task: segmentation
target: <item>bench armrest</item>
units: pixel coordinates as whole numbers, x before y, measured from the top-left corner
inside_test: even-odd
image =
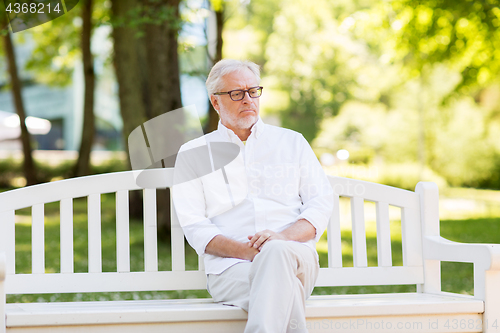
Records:
[[[500,244],[477,244],[461,243],[448,240],[440,236],[425,236],[423,240],[424,246],[423,254],[424,260],[429,260],[459,262],[473,263],[474,267],[474,298],[483,300],[490,305],[486,306],[490,309],[500,310],[500,274]]]
[[[444,261],[473,263],[478,269],[485,270],[500,270],[500,244],[492,244],[462,243],[451,241],[440,236],[425,236],[423,241],[424,243],[424,248],[423,255],[425,259]]]

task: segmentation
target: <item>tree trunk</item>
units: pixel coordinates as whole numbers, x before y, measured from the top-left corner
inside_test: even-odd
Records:
[[[83,126],[80,146],[78,158],[75,167],[75,176],[84,176],[90,174],[90,156],[94,140],[95,130],[94,101],[95,73],[94,74],[93,57],[91,52],[92,14],[93,0],[82,0],[82,18],[83,24],[81,45],[82,49],[83,66],[84,74],[84,99],[83,122]]]
[[[114,41],[114,64],[119,88],[118,90],[121,116],[123,123],[122,135],[125,149],[128,155],[129,168],[131,169],[130,158],[130,153],[128,149],[128,138],[131,132],[146,121],[146,116],[145,101],[143,97],[143,90],[147,90],[141,85],[144,80],[140,70],[141,66],[139,59],[140,40],[136,38],[137,30],[125,24],[120,26],[114,26],[112,34]],[[139,0],[111,0],[113,17],[128,22],[127,14],[139,5]],[[130,193],[130,216],[138,218],[142,217],[143,211],[142,200],[139,192],[134,191]]]
[[[213,65],[222,59],[222,53],[223,41],[222,34],[224,23],[224,4],[221,4],[220,9],[215,11],[216,18],[217,24],[216,23],[217,28],[216,35],[217,33],[216,44],[216,53],[213,59]],[[213,107],[209,99],[209,103],[208,120],[205,126],[205,133],[211,132],[217,129],[218,126],[219,116],[217,112]]]
[[[27,183],[27,185],[32,185],[38,183],[37,179],[35,166],[32,154],[31,138],[26,125],[26,116],[21,92],[22,88],[18,73],[13,43],[11,38],[11,34],[8,30],[7,33],[3,36],[6,56],[8,64],[10,77],[11,79],[12,93],[16,111],[20,119],[21,137],[24,159],[23,165],[24,173]],[[0,24],[1,27],[4,24]]]
[[[149,76],[149,88],[151,108],[151,118],[182,107],[180,87],[180,77],[178,61],[177,22],[179,19],[179,0],[164,0],[156,1],[146,0],[145,4],[155,9],[166,8],[172,8],[174,11],[172,18],[159,24],[148,24],[145,26],[146,38],[147,61]]]
[[[136,36],[137,30],[127,26],[113,27],[114,51],[114,63],[119,89],[119,94],[120,110],[123,123],[123,136],[125,147],[128,148],[127,141],[130,134],[134,129],[146,121],[146,115],[142,93],[141,76],[139,69],[138,48],[138,42]],[[112,6],[113,16],[118,19],[122,19],[127,20],[126,16],[129,11],[134,9],[140,2],[136,0],[112,0]]]
[[[167,8],[171,8],[173,15],[169,19],[164,21],[159,24],[147,24],[145,27],[146,36],[145,41],[147,52],[147,61],[149,77],[149,101],[151,109],[150,118],[156,117],[165,113],[182,107],[180,84],[180,74],[178,60],[178,38],[179,7],[180,0],[161,0],[157,1],[145,0],[144,4],[151,9],[158,10]],[[170,234],[170,227],[171,223],[170,214],[170,190],[157,190],[158,216],[158,228],[159,234],[163,237],[168,237]],[[155,138],[147,138],[151,141]]]

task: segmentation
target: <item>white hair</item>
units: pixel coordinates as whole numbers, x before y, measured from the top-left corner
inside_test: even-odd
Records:
[[[209,98],[213,93],[217,92],[221,89],[222,85],[222,78],[226,75],[235,72],[241,71],[245,69],[250,69],[256,77],[260,84],[260,69],[258,65],[250,61],[246,60],[222,59],[213,66],[210,72],[206,81],[206,86]]]

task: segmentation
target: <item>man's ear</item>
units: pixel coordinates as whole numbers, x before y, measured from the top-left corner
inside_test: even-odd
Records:
[[[216,96],[212,95],[210,96],[210,100],[214,108],[217,112],[218,114],[219,112],[220,107],[219,103],[218,98],[217,100]]]

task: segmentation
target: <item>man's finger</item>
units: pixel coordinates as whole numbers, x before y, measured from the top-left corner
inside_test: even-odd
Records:
[[[261,244],[265,241],[265,237],[262,235],[260,235],[254,242],[253,247],[255,248],[259,248]]]
[[[253,236],[250,240],[250,242],[253,246],[255,242],[266,233],[263,231],[261,231],[259,232],[254,235]]]
[[[250,246],[253,246],[255,242],[259,239],[260,235],[260,233],[258,233],[252,236],[249,236],[249,240],[250,238],[249,242]]]
[[[271,236],[269,233],[265,233],[261,235],[258,240],[254,243],[254,247],[256,248],[260,248]]]

